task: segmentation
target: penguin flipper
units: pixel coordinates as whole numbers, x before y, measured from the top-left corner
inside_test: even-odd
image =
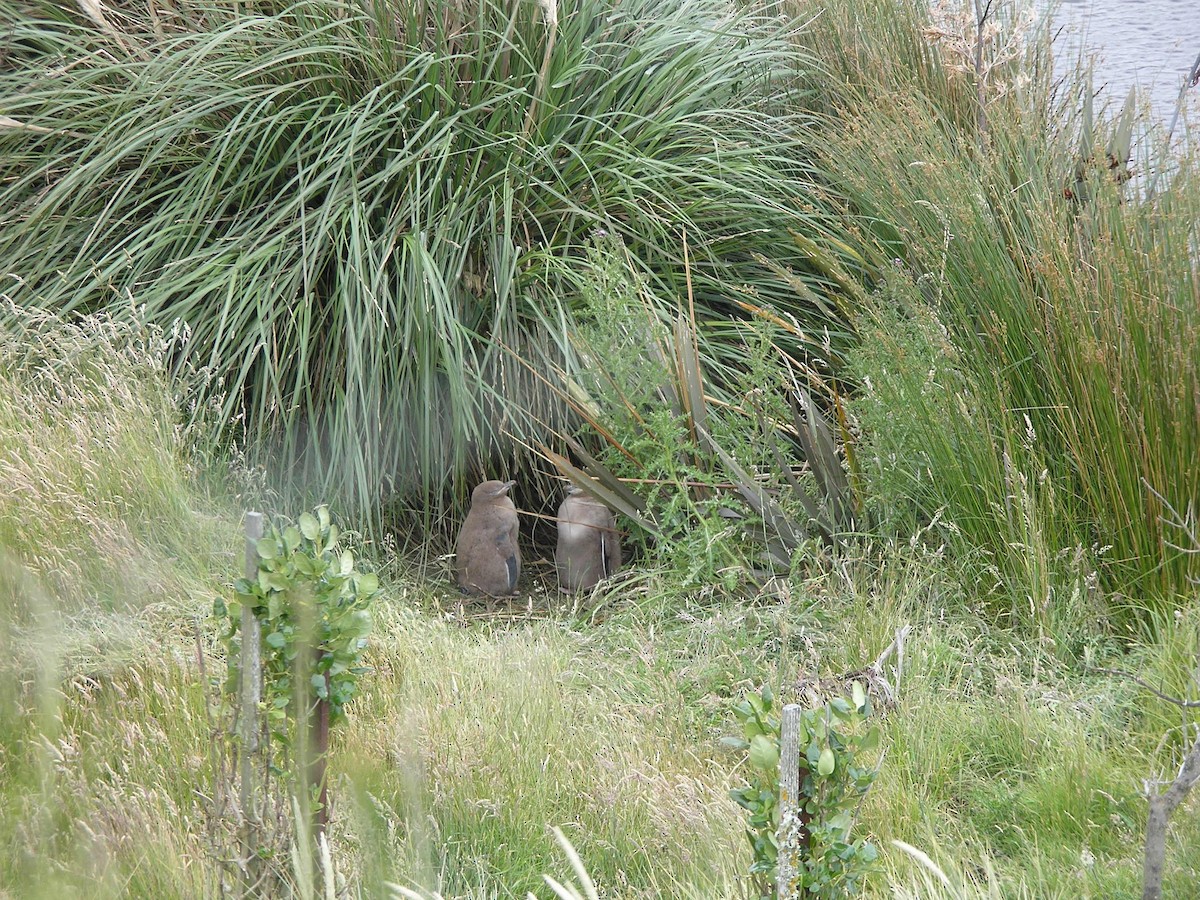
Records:
[[[600,556],[601,578],[608,578],[612,573],[610,569],[609,541],[612,539],[606,530],[600,530]]]
[[[519,562],[515,554],[510,554],[505,560],[508,576],[509,593],[515,593],[516,589],[519,571]]]

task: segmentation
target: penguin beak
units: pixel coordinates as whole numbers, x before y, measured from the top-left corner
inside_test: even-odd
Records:
[[[508,493],[511,488],[517,483],[514,480],[503,483],[501,487],[496,490],[496,496],[500,496]]]

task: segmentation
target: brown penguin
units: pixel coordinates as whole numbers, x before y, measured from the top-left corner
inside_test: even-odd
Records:
[[[621,564],[621,550],[614,515],[604,504],[584,494],[582,490],[572,484],[558,511],[558,539],[555,557],[556,570],[562,591],[586,590],[617,571]]]
[[[515,482],[490,480],[478,485],[473,491],[471,507],[463,523],[456,545],[456,573],[458,586],[467,593],[506,596],[515,593],[520,567],[520,555],[518,545],[518,517],[515,506],[508,494]]]

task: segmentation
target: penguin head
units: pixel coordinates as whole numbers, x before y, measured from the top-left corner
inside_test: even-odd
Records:
[[[472,503],[481,502],[485,503],[507,495],[510,489],[515,485],[515,481],[504,482],[496,480],[491,480],[480,483],[472,492]]]

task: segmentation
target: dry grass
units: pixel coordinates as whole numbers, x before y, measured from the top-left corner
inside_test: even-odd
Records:
[[[377,811],[387,809],[388,832],[404,836],[394,847],[399,876],[425,872],[425,886],[455,895],[505,872],[505,892],[532,889],[557,865],[547,826],[560,826],[588,864],[593,877],[610,896],[650,897],[683,885],[704,896],[732,884],[743,860],[738,812],[725,794],[727,774],[689,734],[676,689],[664,678],[636,681],[621,667],[557,624],[545,623],[486,636],[463,632],[395,606],[377,612],[377,638],[372,655],[377,672],[344,738],[348,768],[371,785]]]
[[[165,372],[173,340],[159,331],[117,324],[107,316],[90,316],[68,324],[45,314],[19,311],[9,304],[9,324],[0,333],[0,539],[15,618],[9,623],[20,632],[33,614],[58,616],[59,648],[84,666],[109,656],[121,645],[136,646],[149,619],[202,611],[212,597],[212,564],[234,548],[226,524],[209,510],[217,508],[199,496],[181,455],[184,442]]]

